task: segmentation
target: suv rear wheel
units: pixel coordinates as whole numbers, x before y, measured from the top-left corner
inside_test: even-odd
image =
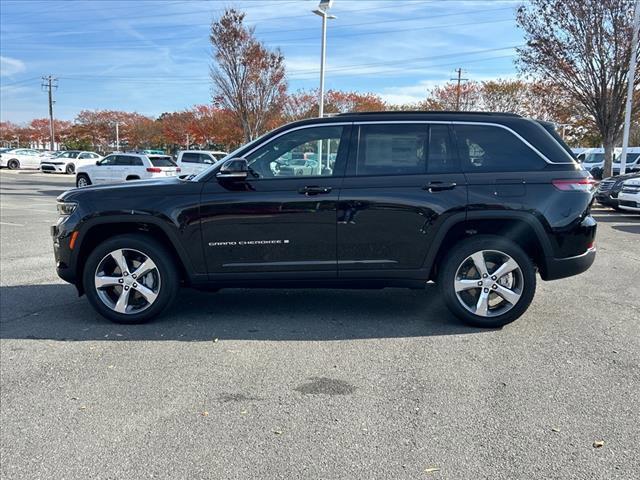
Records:
[[[143,323],[159,315],[171,305],[177,294],[179,287],[179,274],[170,252],[152,238],[144,235],[136,234],[128,234],[111,238],[100,244],[90,253],[84,266],[83,283],[88,298],[93,307],[103,316],[115,322],[128,324]]]
[[[7,164],[7,168],[11,170],[19,169],[20,168],[20,164],[18,160],[16,159],[10,159]]]
[[[526,311],[534,296],[536,285],[535,269],[532,261],[518,245],[501,237],[485,235],[480,235],[466,239],[453,248],[444,261],[438,280],[447,307],[458,317],[469,324],[482,327],[501,327],[516,320]]]

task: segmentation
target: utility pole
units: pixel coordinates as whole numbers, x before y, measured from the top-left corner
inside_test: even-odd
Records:
[[[43,83],[41,84],[42,88],[47,90],[48,92],[49,117],[50,123],[50,150],[55,150],[55,138],[53,114],[53,89],[58,87],[57,83],[58,79],[49,75],[42,78]]]
[[[462,81],[466,81],[469,79],[463,78],[461,76],[463,71],[460,67],[454,71],[457,73],[457,78],[450,78],[450,80],[457,80],[456,95],[456,110],[460,111],[461,84]]]
[[[187,133],[186,140],[186,145],[188,151],[190,148],[190,135],[191,134]]]
[[[119,122],[116,121],[115,127],[116,129],[116,151],[118,152],[120,151],[119,132]]]
[[[635,73],[637,64],[638,38],[638,31],[640,27],[640,1],[636,0],[633,26],[633,30],[631,46],[630,64],[627,76],[628,78],[628,86],[625,113],[623,136],[623,141],[620,166],[620,175],[626,174],[626,161],[629,137],[633,96],[633,89],[635,81]]]

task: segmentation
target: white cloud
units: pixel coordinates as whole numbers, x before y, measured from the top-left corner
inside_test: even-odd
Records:
[[[26,70],[26,66],[21,60],[9,57],[0,56],[0,76],[5,77],[9,77],[22,72]]]
[[[422,80],[416,84],[403,86],[385,88],[379,93],[383,100],[392,104],[401,104],[414,103],[420,101],[425,100],[430,90],[435,86],[444,82],[433,80]]]

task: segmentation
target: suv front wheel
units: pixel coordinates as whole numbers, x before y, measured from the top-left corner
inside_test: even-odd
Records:
[[[497,328],[512,322],[521,316],[526,311],[534,296],[536,285],[535,269],[532,261],[518,245],[501,237],[485,235],[478,235],[462,241],[449,252],[443,263],[438,280],[446,305],[455,315],[467,323],[475,326]]]
[[[128,324],[143,323],[160,314],[169,307],[176,297],[179,287],[179,275],[171,253],[152,238],[145,235],[135,234],[128,234],[111,238],[97,246],[89,255],[85,264],[83,274],[83,284],[89,300],[93,307],[103,316],[115,322]]]

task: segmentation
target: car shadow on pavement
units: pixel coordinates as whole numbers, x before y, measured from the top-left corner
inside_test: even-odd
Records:
[[[616,225],[612,226],[613,229],[619,231],[627,233],[636,234],[640,234],[640,224],[638,225]]]
[[[636,216],[630,215],[629,214],[625,215],[615,212],[610,212],[612,213],[602,214],[603,213],[591,215],[596,219],[597,222],[610,223],[617,223],[615,222],[624,223],[635,223],[640,222],[640,215]]]
[[[73,286],[62,284],[46,284],[0,287],[0,339],[44,339],[64,341],[138,341],[146,340],[197,341],[211,341],[215,339],[309,341],[409,337],[479,333],[492,331],[465,326],[447,310],[438,297],[436,286],[430,283],[425,291],[401,289],[361,290],[336,290],[230,289],[212,293],[183,289],[175,305],[161,317],[147,324],[137,325],[122,325],[114,324],[95,313],[85,298],[78,298]]]

